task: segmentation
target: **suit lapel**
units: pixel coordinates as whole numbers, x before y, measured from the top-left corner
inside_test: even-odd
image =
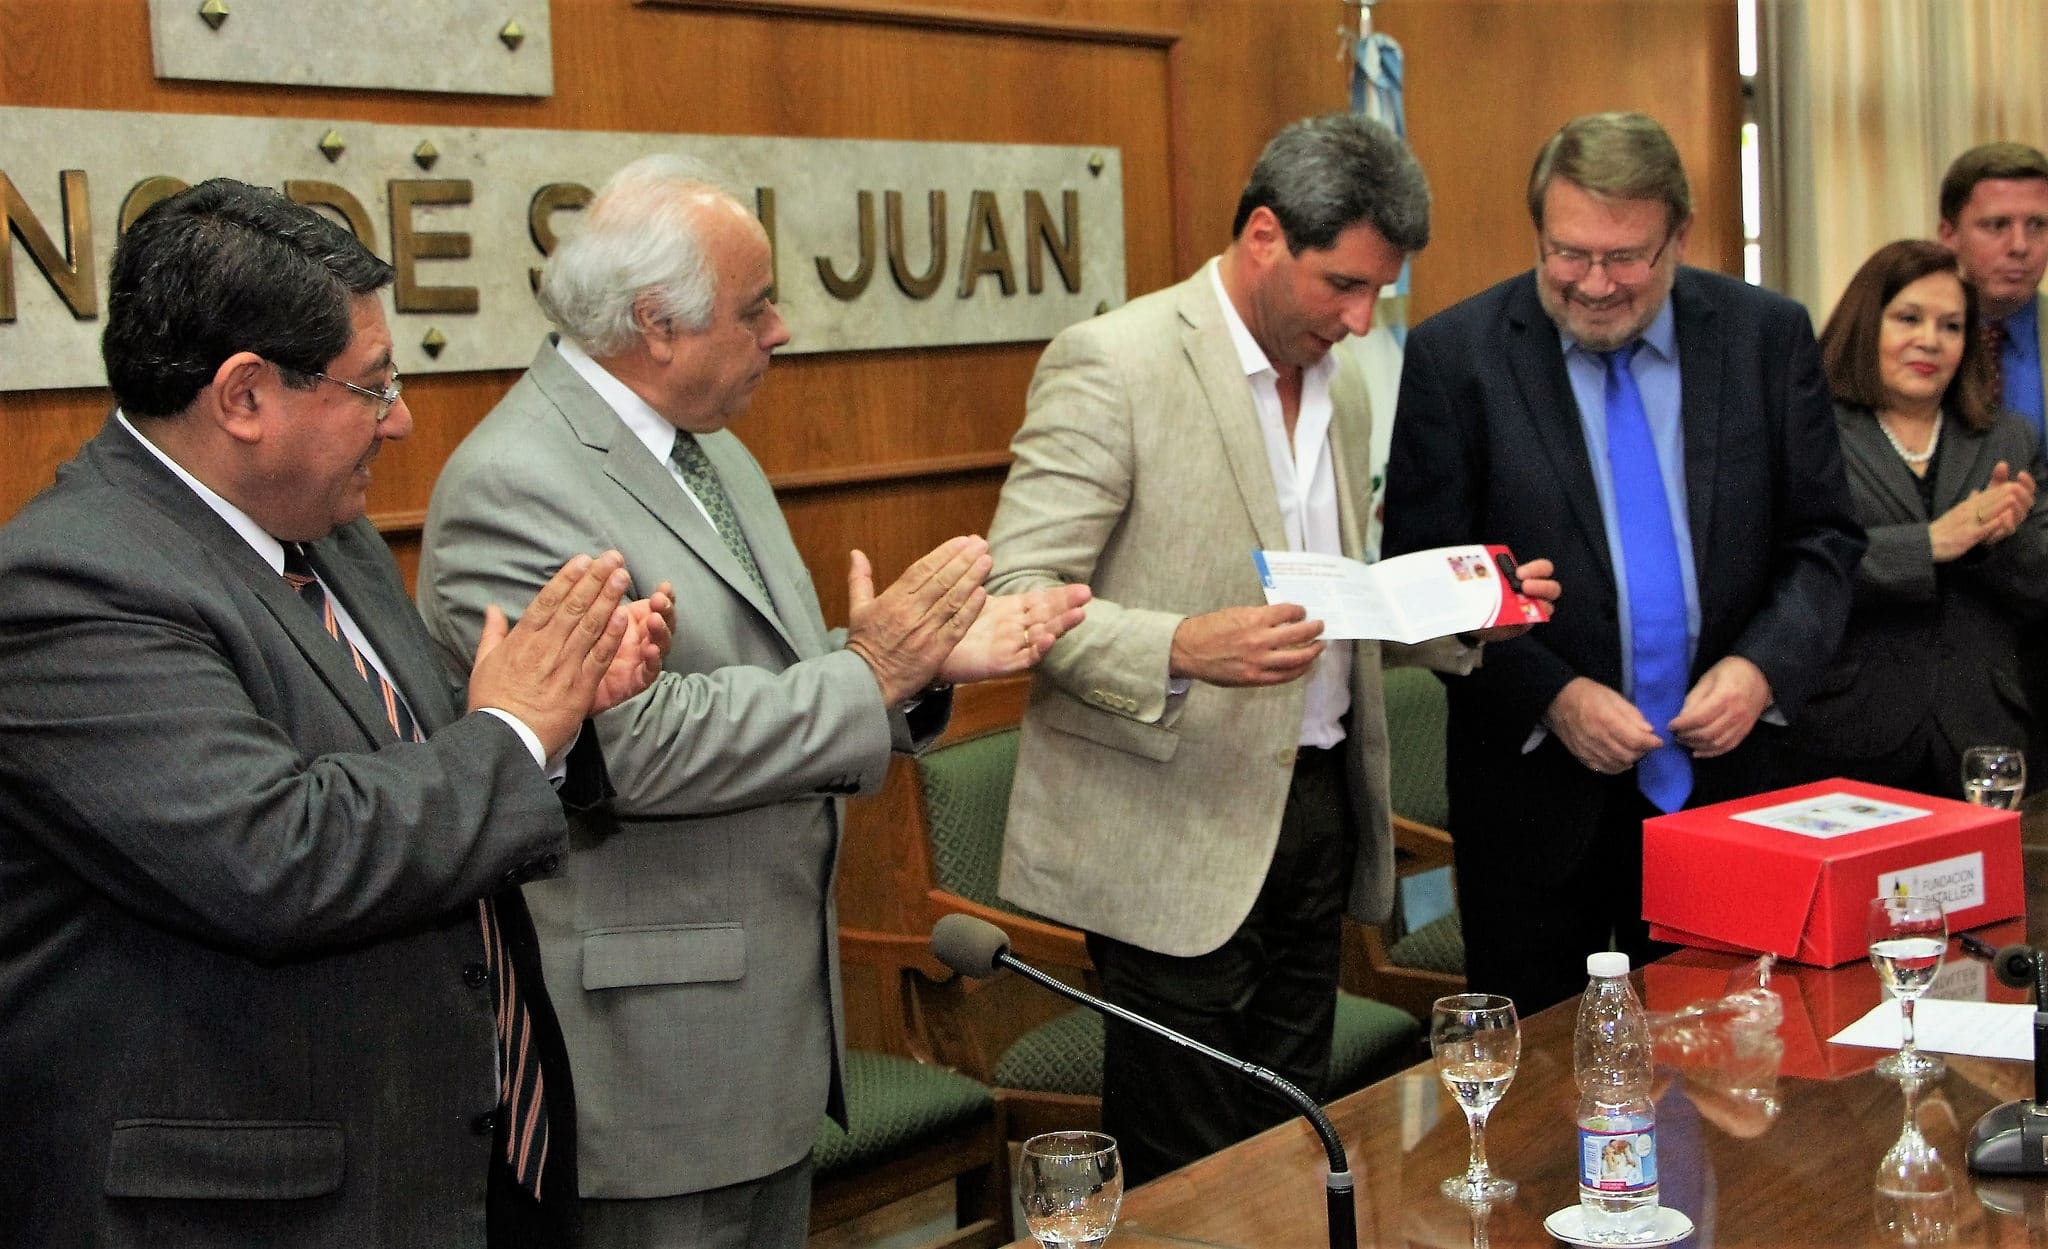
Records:
[[[1213,420],[1227,464],[1261,549],[1286,549],[1287,541],[1264,441],[1250,387],[1205,267],[1180,287],[1179,311],[1183,324],[1182,345]]]
[[[236,531],[113,419],[93,443],[96,464],[109,481],[143,502],[193,537],[201,558],[231,582],[244,586],[263,606],[296,649],[351,716],[372,746],[389,742],[393,736],[382,705],[371,686],[355,671],[345,648],[328,635],[322,623],[293,590]],[[342,599],[356,615],[355,601],[341,589]]]
[[[1901,522],[1928,520],[1920,498],[1916,479],[1885,437],[1874,416],[1863,409],[1838,409],[1837,422],[1846,470],[1851,479],[1863,485],[1865,496],[1883,507],[1885,518]],[[1938,477],[1936,494],[1939,498],[1940,481]]]
[[[1985,434],[1971,429],[1966,423],[1945,413],[1940,418],[1942,422],[1940,452],[1934,465],[1935,479],[1933,511],[1926,519],[1941,515],[1963,499],[1973,487],[1973,483],[1989,483],[1992,465],[1982,463],[1990,445]],[[2014,465],[2015,474],[2024,465]]]
[[[455,718],[454,703],[439,666],[425,645],[413,605],[399,594],[387,574],[382,540],[366,522],[359,522],[308,548],[310,560],[329,592],[345,607],[376,653],[384,673],[405,700],[422,732],[429,732]],[[358,684],[371,691],[377,726],[389,728],[372,686],[358,679]]]
[[[1340,544],[1344,554],[1355,559],[1364,559],[1367,522],[1361,512],[1372,507],[1372,484],[1368,457],[1371,444],[1372,417],[1369,398],[1362,371],[1346,349],[1340,345],[1339,365],[1331,380],[1332,413],[1328,444],[1338,509]],[[1360,455],[1354,473],[1351,455]]]
[[[554,350],[552,337],[536,358],[528,375],[562,414],[580,441],[602,460],[602,472],[671,533],[726,584],[730,592],[752,605],[794,650],[796,645],[774,604],[765,599],[722,538],[663,464],[657,461],[596,392]],[[736,477],[730,449],[719,445],[733,440],[706,435],[699,440],[729,492]],[[774,559],[766,558],[745,510],[735,506],[765,580],[778,585]],[[658,570],[635,570],[635,576],[660,579]]]
[[[1715,547],[1711,539],[1717,481],[1718,439],[1730,425],[1722,419],[1724,378],[1730,373],[1723,358],[1726,346],[1716,328],[1716,311],[1710,302],[1696,294],[1686,269],[1680,267],[1671,297],[1679,356],[1681,394],[1679,415],[1683,440],[1688,519],[1696,572],[1704,580],[1711,565],[1710,557]]]
[[[1615,586],[1598,494],[1576,400],[1566,370],[1561,340],[1555,327],[1538,300],[1533,272],[1520,279],[1508,299],[1506,357],[1536,441],[1552,464],[1560,495],[1567,500],[1596,566],[1608,573],[1610,591]]]

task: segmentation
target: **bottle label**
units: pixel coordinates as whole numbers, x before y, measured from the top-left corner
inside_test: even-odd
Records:
[[[1615,1124],[1598,1127],[1582,1123],[1579,1128],[1580,1164],[1580,1183],[1583,1188],[1607,1194],[1626,1195],[1639,1193],[1655,1188],[1658,1182],[1654,1124]]]

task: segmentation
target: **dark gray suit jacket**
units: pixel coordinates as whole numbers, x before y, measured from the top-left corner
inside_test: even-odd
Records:
[[[1858,570],[1855,604],[1844,643],[1794,727],[1793,742],[1811,754],[1846,760],[1877,757],[1900,747],[1915,730],[1932,722],[1958,753],[1975,744],[2023,744],[2031,718],[2016,655],[2022,636],[2048,612],[2048,492],[2038,493],[2031,514],[2014,536],[1942,566],[1932,562],[1928,523],[1986,484],[1998,461],[2046,477],[2036,436],[2018,416],[2003,411],[1989,430],[1975,431],[1954,416],[1943,416],[1932,513],[1923,505],[1916,480],[1867,409],[1840,408],[1837,415],[1855,513],[1869,534],[1870,547]]]
[[[239,535],[114,421],[0,535],[0,1246],[483,1246],[495,1087],[493,1020],[476,900],[495,891],[546,1054],[561,1057],[516,881],[565,847],[562,803],[510,728],[487,714],[459,716],[386,548],[362,521],[311,548],[319,574],[360,624],[431,737],[423,744],[394,744],[380,702],[313,614]],[[555,1130],[549,1172],[574,1177],[573,1131]],[[557,1121],[573,1124],[573,1103],[550,1096]],[[569,1092],[558,1061],[550,1094]]]
[[[1461,856],[1484,849],[1490,869],[1534,887],[1579,860],[1613,788],[1551,738],[1525,754],[1522,748],[1563,685],[1581,675],[1620,689],[1623,663],[1616,588],[1593,473],[1556,328],[1539,303],[1533,274],[1523,273],[1418,324],[1408,342],[1387,478],[1385,552],[1388,556],[1460,542],[1507,543],[1520,559],[1552,558],[1564,593],[1553,620],[1510,642],[1488,646],[1482,668],[1448,682],[1450,818]],[[1679,351],[1687,504],[1702,617],[1691,679],[1729,654],[1746,656],[1763,672],[1783,713],[1797,714],[1834,651],[1848,617],[1853,570],[1865,542],[1849,508],[1838,441],[1808,315],[1797,303],[1722,275],[1680,267],[1671,296]],[[1763,789],[1767,733],[1755,733],[1735,752],[1696,764],[1693,805]]]

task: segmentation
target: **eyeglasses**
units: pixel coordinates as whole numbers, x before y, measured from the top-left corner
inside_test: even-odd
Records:
[[[372,390],[317,371],[310,374],[314,378],[330,382],[371,400],[376,404],[375,419],[380,425],[388,416],[391,408],[400,399],[402,392],[402,379],[394,374],[386,388],[381,391]]]
[[[1546,248],[1542,253],[1545,270],[1557,281],[1568,283],[1580,281],[1596,266],[1604,269],[1610,281],[1625,284],[1640,282],[1648,277],[1669,245],[1672,236],[1668,235],[1653,252],[1646,255],[1639,249],[1613,251],[1598,255],[1571,248]]]

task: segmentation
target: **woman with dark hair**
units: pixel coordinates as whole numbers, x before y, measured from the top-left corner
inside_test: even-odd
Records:
[[[2016,644],[2021,632],[2048,611],[2048,501],[2035,493],[2043,468],[2037,437],[2018,417],[1996,406],[1978,332],[1975,294],[1947,249],[1933,242],[1907,239],[1881,247],[1853,277],[1820,337],[1823,363],[1833,395],[1853,505],[1869,536],[1848,631],[1837,657],[1789,735],[1788,780],[1840,776],[1960,798],[1960,754],[1973,744],[2025,744],[2033,718],[2019,680]]]

